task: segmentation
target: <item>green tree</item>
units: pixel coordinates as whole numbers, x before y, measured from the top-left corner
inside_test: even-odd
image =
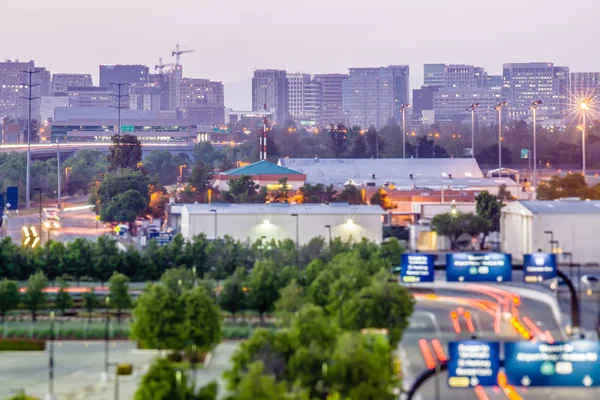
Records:
[[[248,301],[246,293],[247,289],[244,285],[246,271],[241,267],[235,271],[235,273],[226,279],[223,284],[223,288],[219,296],[219,304],[222,309],[231,313],[234,320],[237,313],[246,309]]]
[[[114,199],[103,205],[100,214],[101,220],[105,222],[124,222],[132,224],[141,213],[146,210],[148,206],[148,200],[139,192],[135,190],[129,190],[121,194],[117,195]]]
[[[218,396],[218,385],[214,382],[212,382],[196,391],[195,391],[193,383],[188,382],[187,374],[177,370],[174,365],[167,360],[162,358],[157,358],[142,379],[135,394],[135,400],[172,400],[176,399],[199,400],[216,400]]]
[[[262,197],[260,190],[260,186],[253,181],[251,176],[242,175],[240,178],[228,180],[229,190],[223,191],[220,194],[222,201],[230,203],[264,203],[266,195]]]
[[[48,286],[48,279],[42,271],[40,271],[30,276],[27,285],[27,290],[23,297],[23,303],[27,309],[31,312],[33,322],[37,321],[37,311],[45,307],[47,299],[47,295],[44,291]]]
[[[581,174],[570,174],[563,177],[554,176],[547,182],[541,182],[537,190],[537,200],[553,200],[570,197],[577,197],[581,199],[592,199],[596,197],[586,184],[585,179]]]
[[[17,282],[4,279],[0,281],[0,310],[1,322],[4,323],[5,319],[6,313],[12,310],[17,308],[20,300],[19,290]]]
[[[457,246],[457,242],[459,238],[464,232],[464,225],[465,219],[463,214],[457,213],[447,213],[443,214],[439,214],[434,217],[431,222],[431,227],[438,235],[448,237],[451,244],[451,249],[455,249]]]
[[[291,321],[292,316],[296,314],[303,306],[303,296],[302,289],[294,278],[285,288],[280,289],[279,298],[275,303],[275,309],[276,311],[282,319],[285,325],[288,325]]]
[[[386,191],[380,188],[373,195],[370,200],[370,205],[378,205],[385,210],[389,210],[397,208],[397,204],[392,201],[388,195]]]
[[[152,284],[139,296],[134,311],[134,321],[131,327],[131,332],[133,339],[142,340],[145,346],[149,348],[162,350],[166,349],[179,350],[184,349],[183,334],[181,331],[183,316],[181,311],[180,302],[178,294],[169,289],[165,285],[159,284]]]
[[[299,397],[292,397],[288,394],[286,382],[277,382],[273,376],[265,373],[263,363],[259,361],[250,365],[247,373],[245,373],[242,379],[237,386],[232,394],[228,399],[233,400],[291,400],[292,398],[299,399]],[[303,398],[309,400],[307,396]]]
[[[132,301],[129,292],[129,279],[123,274],[115,272],[109,280],[109,289],[110,305],[117,310],[117,319],[119,323],[121,322],[122,310],[130,308],[132,305]]]
[[[259,313],[262,321],[264,320],[264,314],[273,310],[275,301],[278,299],[280,286],[275,265],[272,261],[257,261],[248,278],[248,286],[250,302],[254,310]]]
[[[100,307],[100,302],[95,293],[93,289],[88,292],[84,292],[82,296],[83,301],[82,306],[88,313],[88,322],[91,322],[92,314],[94,310]]]
[[[85,239],[77,238],[76,239],[67,243],[66,248],[66,253],[64,259],[64,270],[66,274],[76,280],[78,287],[80,278],[91,270],[90,266],[93,265],[93,243]]]
[[[183,155],[177,155],[173,156],[169,150],[154,150],[144,157],[143,166],[143,170],[147,172],[151,176],[155,177],[160,185],[170,185],[176,183],[180,173],[180,166],[185,165],[192,165],[188,157]],[[185,167],[182,168],[185,172]]]
[[[339,393],[341,398],[352,400],[390,400],[398,398],[393,392],[393,388],[398,387],[399,381],[394,375],[392,352],[387,340],[381,336],[372,337],[355,333],[346,332],[338,340],[330,362],[326,370],[326,378],[331,384],[331,390]]]
[[[69,286],[67,282],[60,278],[58,282],[59,286],[59,290],[56,296],[55,303],[57,309],[64,315],[66,309],[73,307],[73,301],[68,291]]]
[[[192,271],[184,268],[183,266],[179,268],[172,268],[165,271],[160,280],[164,284],[171,290],[180,295],[185,291],[192,289],[194,286],[195,277],[193,275]]]
[[[134,170],[138,168],[138,163],[141,162],[143,153],[141,141],[139,140],[138,136],[131,134],[117,134],[112,136],[112,144],[109,148],[109,154],[107,158],[110,170],[120,172],[126,169]]]
[[[409,291],[398,283],[397,278],[383,270],[373,278],[370,286],[364,288],[354,295],[351,300],[345,302],[342,307],[343,325],[353,330],[358,330],[366,328],[388,329],[389,340],[394,348],[401,339],[402,335],[408,324],[408,320],[414,309],[415,302]]]
[[[197,193],[204,194],[207,190],[212,188],[214,183],[214,178],[213,169],[212,165],[199,161],[194,165],[189,181],[190,185],[195,189]]]
[[[359,205],[363,203],[361,190],[356,186],[350,183],[349,183],[344,186],[344,188],[340,195],[340,200],[348,203],[352,205]]]
[[[137,171],[135,172],[129,172],[118,175],[107,174],[99,186],[97,195],[99,204],[101,208],[107,203],[113,200],[117,196],[126,192],[129,190],[134,190],[140,193],[148,202],[150,193],[149,188],[150,181],[149,181],[148,177]],[[95,205],[95,201],[91,203]]]
[[[102,152],[94,150],[78,150],[73,156],[66,159],[61,165],[64,175],[64,181],[66,192],[70,195],[74,195],[80,190],[87,196],[90,182],[99,178],[99,176],[107,171],[108,167],[108,162],[106,157]],[[69,172],[66,173],[67,167]]]
[[[364,135],[359,133],[355,138],[353,144],[351,155],[351,158],[368,158],[367,147],[367,143],[366,143]]]
[[[278,189],[271,192],[271,201],[277,203],[285,203],[290,201],[288,190],[288,179],[289,178],[285,177],[278,180]]]
[[[89,274],[89,276],[100,281],[102,286],[111,277],[113,272],[121,263],[122,259],[122,255],[117,245],[117,240],[105,235],[98,238],[93,248],[93,262],[91,265],[92,269]]]
[[[183,292],[181,311],[183,314],[183,323],[181,328],[184,343],[188,346],[193,345],[202,350],[208,351],[221,340],[221,319],[219,310],[214,301],[202,286]]]

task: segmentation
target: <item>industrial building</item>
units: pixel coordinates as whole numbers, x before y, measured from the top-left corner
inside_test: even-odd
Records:
[[[530,254],[538,251],[549,252],[553,250],[558,253],[571,253],[573,262],[578,263],[590,263],[600,261],[600,248],[597,244],[597,227],[600,223],[600,201],[565,200],[552,201],[519,201],[508,204],[502,209],[500,224],[502,248],[503,252],[512,254],[514,260],[521,261],[524,254]],[[555,243],[551,244],[552,239]]]
[[[212,204],[187,204],[173,207],[182,214],[169,219],[177,221],[180,217],[180,230],[185,239],[189,240],[196,235],[203,234],[210,239],[221,238],[228,235],[236,240],[253,242],[262,238],[266,240],[281,240],[290,239],[301,245],[305,244],[315,237],[321,236],[327,240],[338,237],[344,240],[360,241],[364,238],[375,243],[382,242],[382,216],[384,212],[379,206],[351,205],[344,203],[326,205],[314,204],[291,205],[286,203],[264,204],[234,204],[214,203]]]
[[[215,186],[222,190],[229,190],[228,180],[233,179],[238,179],[244,176],[250,176],[256,184],[267,187],[267,189],[272,190],[280,189],[280,185],[278,181],[283,178],[287,178],[288,182],[287,190],[296,190],[303,186],[306,180],[306,175],[288,168],[282,167],[264,160],[262,160],[252,164],[226,171],[219,174],[215,180]]]

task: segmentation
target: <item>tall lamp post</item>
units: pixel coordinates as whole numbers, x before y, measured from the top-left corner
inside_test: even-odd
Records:
[[[299,249],[299,215],[297,214],[291,214],[292,217],[296,217],[296,248]]]
[[[39,230],[40,240],[42,240],[42,228],[43,224],[42,219],[42,189],[40,188],[34,188],[33,190],[34,192],[37,191],[39,192],[39,211],[40,225]],[[50,240],[50,237],[48,232],[48,240]]]
[[[471,112],[471,120],[472,124],[471,128],[471,158],[474,158],[474,143],[475,123],[475,111],[479,105],[479,103],[472,103],[466,110]]]
[[[403,159],[406,158],[406,132],[405,113],[406,109],[410,107],[410,104],[404,104],[400,107],[400,111],[402,114],[402,128],[403,142],[402,140],[403,148]]]
[[[331,225],[327,225],[323,226],[327,229],[328,229],[329,239],[329,244],[331,256],[333,255],[332,252],[332,229]]]
[[[586,114],[589,109],[589,104],[590,100],[586,99],[580,103],[580,108],[582,116],[582,170],[584,181],[586,178]]]
[[[210,209],[210,211],[214,213],[214,240],[217,240],[218,235],[217,234],[217,209],[215,208]]]
[[[507,101],[503,101],[503,102],[498,103],[496,107],[495,108],[498,112],[498,144],[499,166],[499,176],[502,177],[502,145],[501,147],[502,139],[502,107],[506,106],[507,105]]]
[[[537,198],[537,110],[542,103],[542,100],[537,100],[531,103],[530,109],[532,110],[533,118],[533,177],[533,181],[534,191]]]
[[[54,393],[54,328],[55,312],[51,310],[50,315],[50,330],[49,353],[49,378],[48,395],[46,396],[46,400],[55,400]]]
[[[110,298],[108,295],[105,299],[105,315],[106,313],[105,320],[105,354],[104,371],[104,375],[106,380],[108,379],[109,361],[109,326],[110,318],[109,314]]]

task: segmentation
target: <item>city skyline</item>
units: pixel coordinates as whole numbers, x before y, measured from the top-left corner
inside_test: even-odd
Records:
[[[483,65],[491,74],[500,74],[503,62],[550,61],[558,65],[568,65],[573,72],[595,71],[600,63],[600,56],[581,51],[592,48],[599,29],[594,23],[592,13],[565,13],[558,2],[544,2],[544,19],[531,20],[530,16],[538,14],[541,4],[508,0],[501,6],[460,7],[442,0],[407,5],[385,0],[367,6],[357,1],[304,1],[299,8],[289,1],[261,0],[250,3],[232,0],[202,6],[185,0],[174,0],[166,8],[157,2],[134,0],[124,2],[115,0],[79,2],[72,0],[58,0],[50,7],[40,0],[33,0],[26,5],[16,2],[4,6],[5,15],[32,15],[26,32],[22,31],[22,18],[7,18],[0,29],[3,39],[4,58],[34,61],[54,72],[71,73],[91,73],[98,83],[98,64],[146,64],[152,69],[160,57],[169,62],[176,42],[197,52],[183,55],[184,75],[222,81],[226,84],[227,107],[238,108],[251,105],[250,89],[252,72],[256,68],[285,69],[289,72],[322,73],[346,73],[349,67],[374,67],[382,65],[408,64],[414,72],[410,87],[420,86],[422,64],[439,62]],[[110,26],[122,26],[139,34],[124,35],[122,30],[90,29],[90,15],[97,21],[112,21]],[[325,30],[317,28],[331,26],[334,15],[346,28],[338,30]],[[69,22],[64,24],[48,24],[43,21],[64,20],[66,15]],[[302,21],[298,28],[290,29],[290,21]],[[577,2],[582,7],[594,4],[589,0]],[[267,24],[257,24],[261,15],[268,19]],[[31,10],[43,8],[45,13],[32,14]],[[361,26],[354,30],[348,27]]]

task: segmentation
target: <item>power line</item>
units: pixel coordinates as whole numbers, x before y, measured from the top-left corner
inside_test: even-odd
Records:
[[[35,86],[39,86],[39,84],[32,84],[32,75],[41,71],[28,71],[22,70],[21,72],[29,75],[28,84],[23,84],[29,88],[29,93],[28,97],[22,97],[23,99],[28,100],[28,110],[27,133],[27,147],[26,188],[26,208],[29,209],[30,207],[30,176],[31,152],[30,148],[31,142],[31,124],[32,102],[35,99],[39,99],[39,97],[32,97],[32,88]]]
[[[121,132],[121,109],[124,108],[121,104],[121,98],[123,97],[127,97],[130,95],[128,94],[121,94],[121,87],[124,86],[129,86],[129,83],[110,83],[110,85],[113,85],[118,87],[118,94],[112,94],[112,96],[117,98],[118,102],[118,106],[111,106],[112,108],[116,108],[118,111],[118,133],[120,136]]]

